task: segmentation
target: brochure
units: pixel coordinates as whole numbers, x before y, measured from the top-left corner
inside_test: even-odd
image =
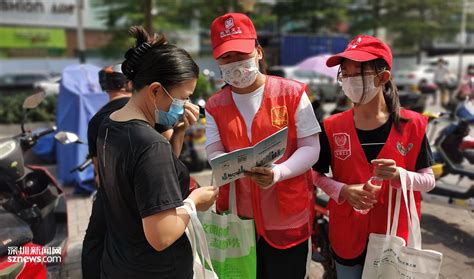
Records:
[[[249,171],[253,167],[270,167],[272,164],[283,156],[286,150],[288,132],[288,128],[286,127],[260,141],[255,146],[236,150],[232,152],[221,155],[211,160],[210,163],[217,186],[221,186],[238,179],[244,177],[244,171]]]

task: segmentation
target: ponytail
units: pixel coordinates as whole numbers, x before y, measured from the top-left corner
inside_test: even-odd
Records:
[[[409,120],[400,116],[400,106],[401,108],[397,87],[391,76],[389,80],[383,85],[383,93],[386,105],[395,125],[395,127],[400,133],[400,123],[409,121]],[[375,72],[378,73],[388,69],[388,64],[382,59],[377,59],[372,62]]]

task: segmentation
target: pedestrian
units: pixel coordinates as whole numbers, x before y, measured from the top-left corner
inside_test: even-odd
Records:
[[[288,126],[288,138],[287,149],[283,157],[272,168],[254,167],[246,173],[246,177],[236,181],[236,195],[238,215],[243,218],[250,218],[254,220],[258,237],[257,246],[257,278],[305,278],[309,261],[309,239],[312,230],[313,188],[311,184],[310,169],[317,160],[319,153],[319,144],[318,135],[320,128],[308,97],[308,86],[302,83],[282,78],[265,75],[263,50],[258,42],[256,31],[252,22],[246,15],[238,13],[228,13],[215,19],[211,26],[211,38],[214,56],[222,73],[222,78],[227,84],[206,102],[206,149],[209,160],[223,153],[250,146],[283,128]],[[219,187],[220,194],[216,204],[218,213],[228,210],[229,186]]]
[[[460,82],[457,91],[458,91],[457,98],[459,100],[465,100],[468,98],[472,98],[471,95],[473,95],[474,91],[474,64],[470,64],[469,66],[468,64],[467,70]]]
[[[98,187],[99,182],[97,159],[97,155],[96,140],[100,125],[105,118],[115,111],[123,107],[130,100],[131,92],[128,87],[128,81],[121,69],[121,64],[115,64],[107,67],[99,71],[99,82],[103,91],[107,93],[110,101],[100,109],[91,119],[88,125],[88,137],[89,157],[93,160],[95,181]],[[106,220],[103,212],[103,208],[100,193],[96,193],[93,203],[91,214],[87,230],[84,239],[81,257],[82,275],[84,279],[100,278],[100,265],[106,232]]]
[[[433,95],[434,99],[433,100],[433,105],[437,104],[439,98],[441,98],[441,104],[446,106],[449,102],[450,96],[449,90],[450,76],[450,72],[447,66],[447,62],[442,58],[438,58],[437,65],[434,72],[434,80],[438,88],[437,93]]]
[[[93,160],[95,181],[97,188],[99,185],[99,177],[98,170],[96,141],[100,125],[105,118],[115,111],[121,108],[130,100],[131,94],[131,90],[128,80],[121,70],[121,64],[115,64],[104,68],[99,71],[99,82],[103,91],[106,92],[109,98],[109,102],[100,109],[90,120],[88,126],[88,144],[89,152],[88,156]],[[102,255],[106,232],[106,222],[100,193],[96,191],[94,198],[89,224],[84,238],[81,258],[82,272],[83,278],[87,279],[92,278],[100,278],[100,263]],[[173,131],[172,127],[156,124],[155,129],[169,140]],[[173,144],[173,150],[177,151],[179,142],[174,142]]]
[[[165,37],[160,35],[151,36],[141,27],[130,28],[130,33],[136,40],[135,46],[127,51],[122,67],[122,71],[130,81],[134,92],[126,105],[113,113],[102,122],[97,139],[97,147],[100,185],[99,190],[102,198],[107,230],[101,264],[101,278],[193,278],[193,257],[190,244],[184,232],[189,220],[185,207],[206,210],[212,205],[218,193],[213,187],[201,187],[189,194],[189,172],[172,151],[171,143],[153,128],[156,123],[173,127],[173,137],[183,138],[185,130],[196,122],[199,108],[187,101],[195,88],[199,71],[198,67],[186,51],[168,43]]]
[[[314,183],[330,196],[328,207],[330,212],[329,237],[336,263],[337,277],[346,279],[361,278],[369,235],[371,233],[385,233],[386,229],[389,191],[400,186],[400,172],[411,172],[415,179],[412,187],[415,191],[416,207],[420,215],[420,192],[430,191],[434,186],[434,176],[431,168],[432,160],[431,151],[425,133],[426,119],[419,114],[405,109],[401,109],[396,86],[391,78],[392,56],[389,46],[375,37],[360,35],[351,41],[344,52],[334,55],[327,60],[327,66],[332,67],[339,65],[338,81],[342,83],[343,92],[354,104],[352,109],[334,115],[325,120],[320,138],[321,152],[319,160],[314,166]],[[397,235],[406,239],[408,233],[406,212],[401,209]],[[374,176],[379,179],[383,179],[382,187],[377,187],[376,183],[368,183],[369,179]],[[332,172],[331,178],[324,174],[329,172],[329,166]]]

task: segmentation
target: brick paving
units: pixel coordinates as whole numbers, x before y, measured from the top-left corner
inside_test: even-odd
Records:
[[[474,216],[465,210],[447,207],[433,204],[423,203],[422,208],[423,214],[421,222],[422,226],[423,248],[439,251],[444,254],[440,278],[444,278],[465,279],[474,278]],[[92,204],[91,199],[88,197],[70,195],[68,201],[69,223],[69,238],[68,255],[65,260],[61,273],[61,278],[71,278],[75,279],[82,278],[80,260],[80,255],[82,247],[82,242],[87,226]],[[323,271],[322,267],[318,264],[313,262],[311,266],[310,278],[321,278]],[[203,185],[209,184],[209,176],[208,172],[193,175]]]

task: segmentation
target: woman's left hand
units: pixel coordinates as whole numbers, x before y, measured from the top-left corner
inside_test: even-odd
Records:
[[[199,117],[199,106],[195,105],[190,102],[186,102],[184,105],[184,113],[181,121],[176,124],[173,128],[176,131],[184,131],[188,129],[196,123]]]
[[[268,188],[268,186],[272,185],[273,181],[273,176],[274,176],[273,172],[271,168],[259,167],[254,167],[249,171],[244,172],[245,176],[249,177],[260,187],[264,189]]]
[[[395,161],[391,159],[376,159],[371,161],[372,165],[374,165],[374,171],[375,175],[385,180],[388,180],[399,179],[399,171],[398,169]]]

